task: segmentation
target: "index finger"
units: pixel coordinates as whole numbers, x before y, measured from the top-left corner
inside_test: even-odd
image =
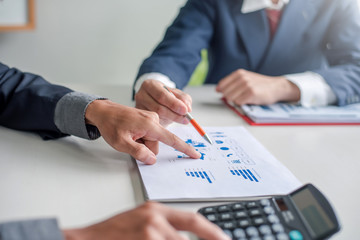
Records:
[[[178,137],[160,125],[159,125],[153,130],[156,132],[156,136],[148,136],[154,138],[159,141],[163,142],[163,143],[172,147],[179,151],[184,153],[190,157],[195,159],[199,159],[202,155],[198,152],[191,146],[186,143]]]
[[[185,103],[179,99],[171,92],[164,88],[162,83],[159,84],[155,86],[157,87],[152,88],[150,92],[149,93],[150,96],[154,99],[160,104],[166,107],[176,113],[180,115],[185,115],[187,111],[187,107]]]

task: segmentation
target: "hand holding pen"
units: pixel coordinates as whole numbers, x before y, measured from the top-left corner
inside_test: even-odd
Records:
[[[192,116],[188,111],[184,116],[187,118],[197,131],[205,140],[211,144],[213,144],[212,141],[208,135],[201,127]],[[164,84],[164,88],[169,92],[173,94],[171,90],[169,90]]]
[[[182,91],[178,89],[171,89],[173,94],[169,94],[169,92],[163,88],[164,84],[160,81],[148,79],[143,82],[135,95],[136,107],[140,109],[156,112],[159,116],[160,122],[163,126],[166,126],[173,122],[176,122],[182,124],[188,124],[189,120],[183,116],[188,112],[191,112],[192,99],[191,96]]]

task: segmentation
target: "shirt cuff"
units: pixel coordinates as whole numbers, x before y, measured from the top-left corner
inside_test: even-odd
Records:
[[[136,82],[134,89],[136,94],[139,90],[144,81],[150,79],[156,80],[161,82],[166,86],[170,88],[176,88],[176,84],[172,81],[171,82],[170,78],[165,75],[160,73],[153,72],[151,73],[147,73],[140,76]]]
[[[5,223],[0,224],[0,240],[15,240],[19,239],[24,240],[64,240],[62,232],[59,227],[56,219],[41,219],[37,220],[17,221]]]
[[[93,140],[101,136],[100,132],[98,130],[95,126],[91,125],[85,123],[85,114],[86,110],[90,103],[96,100],[103,100],[107,98],[87,94],[78,92],[72,92],[63,96],[58,102],[55,109],[54,121],[59,130],[63,133],[91,140]]]
[[[312,72],[306,72],[302,73],[285,75],[286,78],[297,86],[300,90],[301,95],[300,104],[305,107],[324,106],[337,103],[337,98],[335,94],[322,76],[316,73]]]

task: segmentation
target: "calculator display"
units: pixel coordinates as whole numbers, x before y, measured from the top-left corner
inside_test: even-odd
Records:
[[[291,195],[292,198],[301,214],[308,224],[309,229],[313,237],[321,236],[334,228],[334,224],[314,197],[312,193],[307,189],[302,190]]]

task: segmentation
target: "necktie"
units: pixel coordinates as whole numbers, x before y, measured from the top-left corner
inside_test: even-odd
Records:
[[[275,33],[279,22],[281,17],[282,11],[278,10],[270,9],[266,9],[267,17],[269,22],[271,38],[273,38],[273,37]]]

